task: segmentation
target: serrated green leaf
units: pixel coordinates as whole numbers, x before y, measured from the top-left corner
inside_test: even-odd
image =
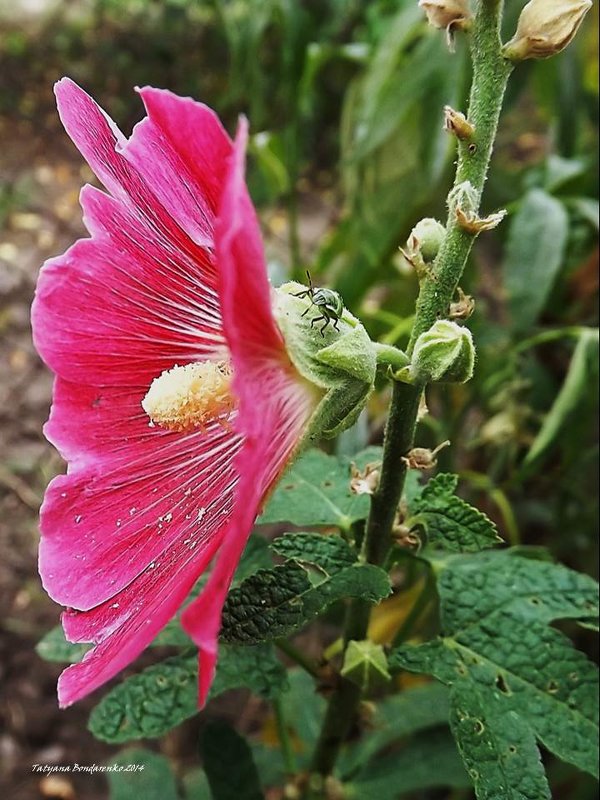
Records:
[[[332,525],[347,531],[354,521],[366,518],[369,510],[369,499],[367,495],[355,495],[350,490],[350,458],[328,455],[316,448],[307,452],[285,473],[268,503],[265,510],[256,522],[260,524],[286,521],[298,526]],[[373,449],[369,448],[351,459],[360,467],[372,459]]]
[[[342,569],[330,576],[325,576],[316,584],[312,583],[305,569],[291,562],[271,570],[261,570],[229,593],[223,610],[221,633],[222,640],[229,643],[250,644],[284,637],[297,630],[332,603],[345,598],[359,597],[374,603],[388,595],[391,590],[388,574],[380,568],[367,564],[359,564]]]
[[[198,660],[196,654],[189,656],[176,656],[152,666],[125,680],[106,695],[91,713],[88,727],[97,738],[113,743],[160,736],[197,712],[198,687]],[[230,689],[244,687],[263,697],[273,697],[285,690],[287,684],[285,670],[269,645],[239,648],[225,645],[220,648],[216,675],[209,694],[211,699]]]
[[[115,771],[109,770],[107,774],[110,800],[130,800],[134,797],[142,797],[146,800],[179,800],[175,777],[173,773],[168,759],[163,755],[141,748],[131,748],[118,753],[108,766],[114,765],[124,768],[136,766],[143,769]]]
[[[218,720],[206,726],[202,734],[201,749],[203,764],[214,800],[265,800],[260,781],[250,748],[244,738],[228,725]]]
[[[464,759],[472,775],[480,800],[504,797],[514,800],[550,797],[534,743],[535,738],[560,758],[597,775],[598,709],[597,668],[558,631],[547,625],[555,619],[588,619],[598,611],[598,585],[590,578],[558,565],[509,553],[485,553],[466,558],[452,557],[438,565],[443,637],[419,646],[401,646],[389,656],[390,669],[401,667],[410,671],[429,672],[451,687],[452,724]]]
[[[498,537],[496,526],[486,515],[454,494],[458,479],[456,475],[442,473],[429,480],[421,494],[413,500],[410,506],[410,514],[414,523],[421,523],[425,529],[428,545],[433,548],[454,552],[474,552],[497,545],[502,540]]]
[[[515,553],[511,550],[481,553],[470,557],[448,557],[439,577],[438,588],[442,602],[442,626],[445,631],[453,631],[476,623],[498,610],[505,609],[525,623],[537,620],[548,622],[557,619],[580,619],[598,615],[598,585],[592,578],[555,563],[524,557],[518,549]]]
[[[457,751],[456,745],[448,731],[441,730],[417,735],[398,752],[385,755],[373,760],[355,777],[349,782],[344,784],[344,797],[348,800],[364,800],[368,798],[377,798],[377,800],[395,800],[405,793],[437,787],[468,788],[471,783]]]
[[[503,704],[489,697],[483,696],[474,687],[457,684],[452,691],[451,727],[469,775],[474,785],[478,797],[492,797],[504,800],[550,800],[550,792],[534,736],[529,726],[513,711],[503,708]]]
[[[79,662],[92,645],[88,644],[79,644],[71,643],[66,640],[62,626],[59,625],[53,628],[43,636],[34,649],[42,659],[51,662],[60,662],[73,664]]]
[[[570,420],[580,406],[582,401],[589,392],[591,385],[596,384],[598,379],[598,362],[599,334],[598,329],[587,329],[582,331],[574,351],[565,380],[534,441],[525,459],[525,464],[531,464],[547,453],[563,430],[568,430]]]
[[[272,541],[271,547],[277,554],[289,560],[315,565],[330,575],[357,562],[358,554],[345,540],[338,536],[327,536],[316,533],[288,533]]]
[[[510,224],[504,269],[504,277],[513,328],[516,333],[526,331],[535,323],[545,304],[562,264],[568,237],[568,216],[562,203],[541,189],[532,189],[525,195],[518,210]]]

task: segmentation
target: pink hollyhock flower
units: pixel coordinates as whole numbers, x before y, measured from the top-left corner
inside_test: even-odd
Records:
[[[233,144],[214,113],[204,105],[150,87],[139,90],[148,114],[127,140],[93,100],[69,79],[56,84],[59,113],[68,133],[110,194],[86,185],[80,194],[85,223],[92,237],[76,242],[65,254],[47,262],[41,271],[32,313],[34,340],[39,353],[56,374],[52,410],[44,432],[68,462],[67,474],[56,477],[48,487],[41,512],[40,571],[45,589],[54,600],[68,608],[61,619],[69,641],[95,643],[82,661],[61,673],[58,689],[60,706],[70,705],[114,676],[140,653],[174,615],[203,571],[215,559],[205,590],[184,611],[181,624],[200,649],[200,701],[203,705],[214,674],[222,604],[261,503],[296,450],[322,394],[301,377],[291,362],[273,314],[259,229],[243,178],[247,128],[243,120]]]

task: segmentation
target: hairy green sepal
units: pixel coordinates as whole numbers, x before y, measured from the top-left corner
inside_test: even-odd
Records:
[[[323,322],[312,323],[320,314],[319,308],[313,305],[309,297],[301,298],[293,295],[307,288],[298,283],[290,282],[276,289],[277,299],[274,310],[275,316],[286,342],[286,347],[291,360],[298,371],[305,379],[322,391],[322,397],[310,422],[307,438],[329,437],[334,436],[354,423],[363,407],[374,384],[376,369],[376,356],[374,346],[360,321],[344,308],[335,326],[332,320],[323,330]]]

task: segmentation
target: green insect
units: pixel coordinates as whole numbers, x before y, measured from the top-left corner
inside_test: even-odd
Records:
[[[309,288],[293,295],[302,298],[309,297],[312,304],[321,312],[320,316],[316,317],[311,320],[311,328],[317,322],[324,321],[323,325],[320,329],[320,333],[324,338],[324,332],[331,321],[335,330],[339,332],[338,322],[344,310],[344,306],[342,298],[336,291],[325,288],[319,288],[315,289],[309,272],[307,272]],[[311,307],[310,305],[301,316],[304,317],[309,311]]]

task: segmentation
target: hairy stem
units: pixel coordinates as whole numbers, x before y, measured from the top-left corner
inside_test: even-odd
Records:
[[[470,140],[458,142],[459,158],[453,189],[466,181],[472,185],[479,206],[486,178],[505,90],[512,66],[501,55],[500,27],[504,0],[480,0],[471,30],[471,48],[473,67],[473,77],[467,117],[476,130]],[[404,485],[407,467],[403,459],[413,446],[422,387],[394,382],[389,416],[385,432],[382,467],[379,487],[373,496],[363,549],[368,563],[383,565],[391,544],[393,523]],[[421,285],[408,352],[412,352],[416,339],[438,319],[445,318],[467,261],[475,237],[460,227],[454,211],[450,208],[445,237],[430,274]],[[311,766],[313,772],[325,777],[332,772],[341,747],[352,726],[360,699],[360,690],[347,680],[341,679],[331,697]],[[355,601],[349,607],[344,641],[366,639],[369,618],[369,606],[363,601]],[[314,792],[313,797],[322,796]]]
[[[468,120],[474,127],[474,134],[470,139],[458,142],[459,158],[453,189],[467,181],[472,185],[479,206],[486,179],[504,94],[512,66],[501,54],[500,26],[503,0],[481,0],[471,31],[472,45],[473,78],[469,101]],[[423,283],[417,303],[416,315],[408,350],[410,354],[419,335],[429,329],[437,319],[445,317],[461,277],[475,237],[461,227],[452,208],[448,217],[446,234],[430,275]]]

